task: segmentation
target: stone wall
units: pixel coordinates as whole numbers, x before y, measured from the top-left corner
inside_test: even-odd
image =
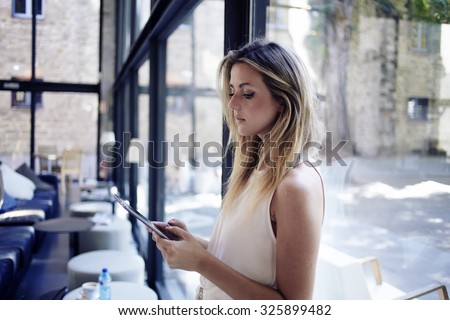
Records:
[[[382,154],[391,153],[394,148],[395,129],[393,120],[395,105],[395,79],[396,75],[395,62],[396,58],[395,25],[393,20],[370,17],[360,17],[357,32],[353,34],[350,50],[350,55],[347,73],[347,98],[348,104],[351,142],[356,153],[366,156],[376,156]]]
[[[421,51],[414,50],[411,45],[411,22],[404,20],[395,21],[391,18],[384,18],[360,16],[352,37],[347,77],[347,92],[349,111],[350,135],[354,150],[358,154],[371,157],[386,155],[399,155],[414,152],[427,153],[430,140],[443,140],[442,127],[440,123],[444,121],[438,108],[444,98],[439,94],[442,75],[446,72],[440,61],[440,25],[429,25],[429,49]],[[430,99],[428,120],[413,120],[408,117],[408,99],[412,97],[425,97]],[[450,52],[444,52],[447,56]]]

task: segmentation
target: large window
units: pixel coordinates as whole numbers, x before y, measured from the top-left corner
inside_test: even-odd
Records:
[[[100,0],[94,0],[83,2],[70,2],[35,0],[37,21],[32,18],[32,0],[0,1],[0,18],[2,25],[0,29],[0,79],[8,84],[2,86],[2,93],[0,97],[0,105],[2,109],[0,149],[1,157],[13,167],[24,161],[38,172],[41,168],[36,158],[39,146],[51,145],[61,152],[64,147],[75,144],[81,145],[85,152],[84,177],[95,178],[97,169],[96,156],[98,97],[99,67],[99,47]],[[23,16],[28,19],[16,19]]]
[[[201,3],[168,38],[167,55],[167,69],[166,78],[168,94],[166,100],[166,140],[169,144],[168,161],[165,171],[165,220],[176,218],[185,222],[191,232],[205,238],[209,238],[221,203],[221,174],[222,112],[215,88],[215,72],[223,53],[223,1],[201,1]],[[193,299],[199,279],[197,274],[164,268],[165,281],[175,283],[180,288],[181,298]]]
[[[114,85],[115,133],[131,132],[127,139],[122,138],[124,155],[131,137],[156,150],[146,149],[148,167],[120,168],[115,172],[119,188],[146,215],[155,220],[181,219],[192,233],[208,239],[220,209],[223,173],[220,166],[222,146],[222,130],[227,135],[215,86],[217,66],[224,53],[224,45],[232,49],[263,33],[268,37],[295,50],[303,58],[317,88],[322,118],[328,132],[321,169],[325,180],[326,194],[326,216],[323,228],[323,243],[355,257],[374,255],[380,261],[384,280],[405,291],[412,290],[435,281],[448,285],[449,244],[447,238],[450,222],[445,214],[448,203],[448,162],[446,155],[450,153],[450,93],[448,89],[450,64],[449,25],[417,19],[404,9],[378,1],[296,1],[292,0],[246,1],[206,0],[202,1],[119,1],[118,6],[116,66],[117,79]],[[199,274],[169,269],[146,231],[142,229],[139,234],[147,264],[148,283],[157,289],[162,298],[193,299],[199,280]],[[427,51],[412,50],[411,38],[418,40],[412,47],[426,47]],[[410,121],[421,118],[427,121]],[[149,241],[146,253],[145,240]]]
[[[448,121],[450,116],[448,83],[450,75],[449,25],[416,21],[400,14],[393,5],[388,13],[374,1],[370,6],[368,2],[316,1],[279,1],[271,0],[266,24],[268,37],[294,49],[302,57],[312,74],[321,100],[321,107],[326,128],[331,134],[334,148],[340,141],[347,141],[346,146],[338,151],[345,163],[334,161],[329,164],[324,162],[321,168],[325,178],[327,210],[323,230],[323,243],[355,257],[374,256],[379,260],[384,280],[405,291],[410,291],[434,282],[450,285],[450,255],[448,201],[450,193],[448,175],[450,167],[446,156],[450,153]],[[418,55],[416,51],[430,48],[429,39],[433,39],[433,51]],[[431,100],[436,105],[433,117],[429,117]],[[289,26],[284,31],[279,25]]]

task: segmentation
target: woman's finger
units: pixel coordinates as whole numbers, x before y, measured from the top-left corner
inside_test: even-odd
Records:
[[[189,239],[190,235],[190,233],[184,229],[178,226],[168,226],[167,228],[166,226],[166,230],[178,237],[182,240],[185,240]]]
[[[186,224],[183,222],[179,220],[175,219],[172,219],[168,221],[168,224],[171,226],[177,226],[185,230],[187,230]]]

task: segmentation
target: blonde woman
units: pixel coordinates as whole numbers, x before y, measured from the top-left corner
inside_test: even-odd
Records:
[[[230,145],[234,145],[234,156],[233,169],[228,182],[221,212],[209,242],[198,238],[189,233],[184,223],[176,220],[169,221],[168,231],[180,237],[182,241],[168,241],[153,233],[153,238],[170,267],[199,272],[201,276],[197,294],[198,299],[312,299],[324,204],[323,183],[319,173],[310,160],[314,148],[308,148],[309,142],[320,142],[320,127],[317,117],[315,92],[307,71],[301,60],[290,51],[275,43],[259,39],[238,50],[229,52],[220,63],[218,73],[218,87],[223,105],[224,115],[230,130]]]

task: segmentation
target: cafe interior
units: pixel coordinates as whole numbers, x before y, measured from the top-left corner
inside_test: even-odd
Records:
[[[82,299],[80,288],[87,282],[96,282],[103,268],[108,268],[112,278],[112,299],[137,300],[195,299],[199,274],[168,268],[145,226],[118,204],[112,194],[118,194],[149,220],[162,221],[176,218],[185,222],[193,233],[208,240],[220,211],[224,187],[230,172],[231,154],[224,152],[229,132],[223,122],[221,106],[215,85],[217,65],[224,54],[258,37],[265,37],[290,47],[306,59],[317,85],[328,131],[336,133],[335,139],[349,139],[348,148],[342,148],[342,158],[327,160],[322,167],[326,194],[326,212],[314,294],[315,299],[448,299],[450,251],[448,242],[435,248],[429,235],[414,238],[422,250],[405,247],[412,234],[398,232],[382,223],[372,223],[371,216],[356,217],[356,210],[369,207],[352,187],[363,188],[362,174],[372,170],[364,159],[394,159],[404,172],[414,163],[397,159],[427,159],[437,164],[438,175],[448,179],[447,142],[432,129],[444,122],[447,108],[432,114],[433,103],[450,100],[448,89],[435,90],[407,93],[401,79],[414,77],[403,75],[397,69],[405,59],[430,60],[425,41],[437,43],[450,22],[444,19],[430,22],[426,33],[423,27],[428,16],[415,17],[414,1],[365,1],[275,0],[96,0],[71,1],[43,0],[10,0],[0,2],[0,299],[27,300]],[[403,53],[402,26],[415,19],[415,52]],[[381,97],[375,103],[389,105],[374,115],[354,101],[376,99],[370,94],[376,90]],[[439,52],[449,67],[450,48],[441,44]],[[367,174],[370,184],[384,177],[387,181],[392,175]],[[337,83],[346,83],[345,98],[335,93]],[[350,106],[344,113],[329,107],[333,104]],[[389,139],[391,127],[397,131],[394,143]],[[450,71],[444,68],[442,79],[450,79]],[[391,27],[397,29],[396,37],[387,36]],[[344,126],[339,124],[342,114],[348,114]],[[373,32],[369,42],[363,32]],[[359,95],[361,82],[366,96]],[[429,253],[437,259],[430,265]]]

